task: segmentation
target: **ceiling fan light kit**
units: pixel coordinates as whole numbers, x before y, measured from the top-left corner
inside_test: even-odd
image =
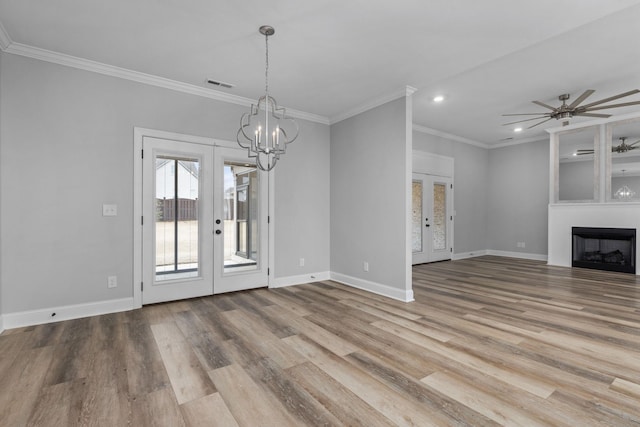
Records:
[[[549,112],[503,114],[503,116],[536,116],[536,117],[515,121],[503,124],[504,126],[538,120],[538,122],[528,127],[530,129],[553,119],[560,120],[565,120],[562,125],[568,125],[568,120],[576,116],[599,118],[607,118],[612,116],[610,114],[596,113],[592,112],[610,108],[617,108],[640,104],[640,101],[635,101],[615,104],[601,105],[612,101],[639,93],[640,90],[636,89],[593,102],[585,105],[581,105],[585,100],[595,92],[595,90],[589,89],[584,92],[570,104],[567,104],[570,98],[570,94],[562,94],[558,98],[562,103],[559,107],[554,107],[540,101],[531,101],[535,104],[550,110]]]

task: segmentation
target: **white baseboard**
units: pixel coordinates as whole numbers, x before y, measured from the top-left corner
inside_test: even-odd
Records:
[[[334,272],[330,272],[330,279],[337,282],[356,288],[377,294],[404,302],[410,302],[414,300],[413,290],[403,290],[395,288],[382,284]]]
[[[452,257],[452,260],[458,260],[470,258],[487,255],[487,250],[480,250],[476,251],[472,251],[463,253],[454,253]]]
[[[60,321],[118,312],[127,311],[134,308],[134,303],[133,298],[118,299],[91,303],[55,307],[43,309],[4,314],[3,316],[3,326],[8,329],[55,322]]]
[[[548,257],[547,255],[539,254],[527,253],[519,252],[501,251],[491,250],[487,250],[487,255],[491,255],[496,256],[518,258],[532,260],[543,261],[547,261]]]
[[[305,284],[318,281],[329,280],[330,278],[330,273],[327,271],[323,272],[319,272],[293,276],[289,276],[274,278],[269,287],[272,288],[277,288]]]
[[[488,250],[481,250],[455,254],[452,256],[452,260],[458,260],[470,258],[487,255],[516,258],[534,260],[543,261],[547,261],[548,256],[541,254],[526,253],[520,252],[500,251],[487,249]]]

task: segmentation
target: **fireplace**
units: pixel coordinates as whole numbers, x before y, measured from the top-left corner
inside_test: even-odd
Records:
[[[572,227],[572,266],[610,271],[622,272],[635,274],[636,229],[610,228]]]

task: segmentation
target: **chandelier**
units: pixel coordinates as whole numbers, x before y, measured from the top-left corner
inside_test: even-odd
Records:
[[[265,66],[265,94],[259,98],[256,104],[252,104],[249,112],[242,115],[240,122],[240,128],[237,133],[237,141],[240,147],[247,149],[249,158],[255,158],[257,167],[264,171],[269,171],[274,168],[281,155],[286,152],[286,146],[297,138],[299,130],[298,125],[295,120],[286,116],[285,108],[278,106],[276,100],[269,95],[268,78],[269,61],[268,38],[276,32],[272,26],[261,26],[258,31],[265,36],[266,53]]]
[[[614,194],[614,197],[618,199],[626,200],[630,200],[634,197],[636,193],[625,184],[626,185],[622,185]],[[625,170],[623,168],[622,173],[623,178]]]

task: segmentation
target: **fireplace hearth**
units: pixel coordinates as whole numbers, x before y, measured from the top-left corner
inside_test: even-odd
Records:
[[[636,229],[614,228],[572,227],[572,266],[586,268],[629,273],[635,274]]]

